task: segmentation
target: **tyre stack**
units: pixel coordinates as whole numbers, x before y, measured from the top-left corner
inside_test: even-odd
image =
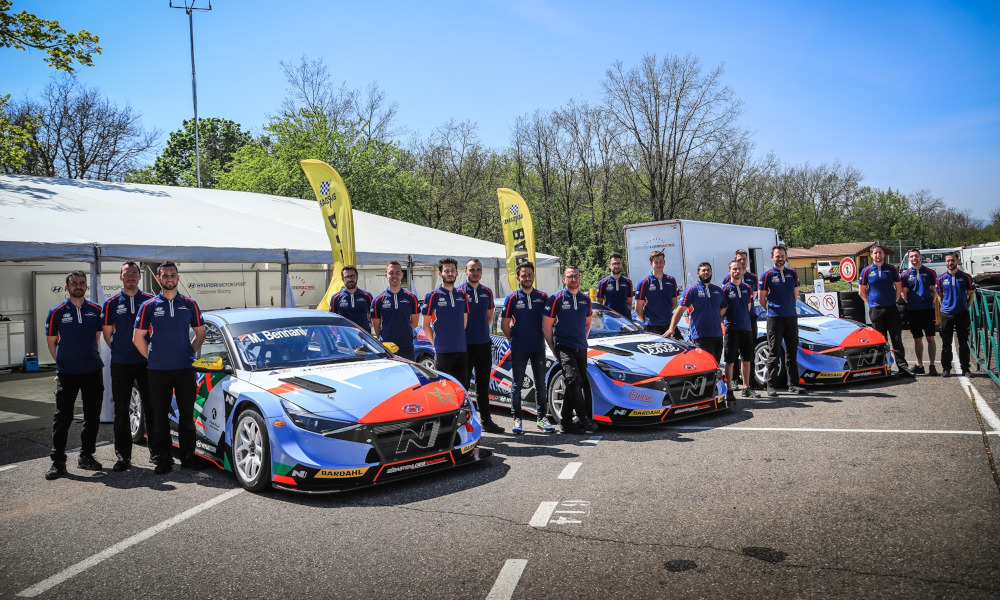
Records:
[[[853,320],[863,324],[866,323],[866,314],[865,305],[858,292],[854,291],[842,291],[838,293],[839,297],[840,314],[842,318]]]

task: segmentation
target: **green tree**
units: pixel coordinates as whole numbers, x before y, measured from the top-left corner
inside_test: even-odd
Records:
[[[230,165],[237,151],[251,141],[252,137],[248,131],[243,131],[239,124],[227,119],[212,117],[199,120],[199,136],[202,188],[214,188],[221,175]],[[166,147],[156,160],[153,166],[156,182],[163,185],[193,187],[197,185],[194,120],[189,118],[183,122],[182,128],[170,134]]]
[[[24,168],[27,162],[28,153],[34,144],[34,133],[38,126],[38,122],[28,115],[23,118],[18,118],[8,112],[10,94],[0,97],[0,169],[5,173],[18,173]]]
[[[12,48],[20,50],[34,49],[45,51],[49,55],[45,60],[51,67],[61,71],[74,72],[73,62],[92,67],[92,54],[101,54],[98,37],[86,30],[81,30],[76,33],[68,33],[59,25],[58,21],[43,19],[26,11],[11,15],[12,0],[0,0],[0,48]]]

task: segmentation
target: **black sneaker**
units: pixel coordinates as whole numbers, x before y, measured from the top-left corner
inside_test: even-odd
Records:
[[[501,433],[505,430],[490,419],[481,420],[482,429],[487,432],[492,433]]]
[[[162,461],[163,462],[158,462],[154,468],[154,473],[158,475],[162,475],[171,472],[173,468],[173,463],[171,460],[170,462]]]
[[[584,433],[591,434],[596,433],[599,428],[597,424],[592,419],[586,418],[582,418],[581,422]]]
[[[760,398],[760,395],[754,390],[748,387],[744,387],[742,390],[741,397],[746,398]]]
[[[949,369],[943,369],[941,373],[941,377],[946,378],[950,377],[951,375],[951,370]]]
[[[928,376],[938,376],[939,374],[936,369],[936,368],[932,363],[928,368]]]
[[[778,395],[777,391],[774,387],[768,386],[766,390],[767,396],[771,398],[776,398]]]
[[[971,372],[970,371],[966,369],[962,369],[961,372],[961,376],[965,377],[969,377],[971,376]]]
[[[102,464],[95,460],[91,454],[81,454],[78,459],[78,465],[79,469],[98,471],[103,468]]]
[[[45,480],[54,480],[66,474],[67,472],[66,466],[65,462],[56,462],[54,461],[51,466],[49,470],[45,474]]]
[[[915,376],[914,372],[907,367],[902,366],[898,366],[898,376],[906,378],[914,378]]]
[[[200,459],[196,456],[192,454],[188,456],[181,460],[181,466],[192,470],[204,470],[207,466],[206,462]]]
[[[131,461],[128,459],[118,459],[111,469],[116,472],[120,472],[128,470],[131,468]]]
[[[923,366],[921,365],[917,365],[911,368],[911,372],[915,375],[923,375],[925,374],[925,370]]]
[[[575,424],[571,424],[565,425],[565,424],[561,426],[561,433],[566,434],[580,435],[586,433],[583,428]]]
[[[793,385],[788,386],[788,392],[798,395],[807,395],[807,390],[799,386]]]

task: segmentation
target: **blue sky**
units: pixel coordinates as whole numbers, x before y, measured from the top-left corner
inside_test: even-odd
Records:
[[[483,144],[505,148],[517,116],[557,108],[571,99],[599,103],[602,75],[616,61],[635,66],[644,54],[697,56],[707,70],[724,64],[724,81],[745,104],[741,123],[752,131],[758,154],[773,151],[784,164],[842,163],[862,170],[867,185],[910,193],[924,188],[950,205],[984,219],[1000,202],[1000,3],[996,1],[908,2],[750,2],[707,0],[701,2],[477,1],[373,2],[214,0],[212,11],[194,14],[200,116],[228,117],[257,133],[280,104],[287,88],[278,66],[280,60],[295,62],[302,56],[324,59],[336,80],[359,89],[375,81],[399,107],[399,124],[422,136],[451,119],[477,122]],[[127,101],[142,114],[144,127],[162,129],[162,142],[192,114],[188,20],[183,10],[170,9],[167,0],[14,0],[14,8],[57,20],[70,32],[83,28],[99,35],[104,52],[91,68],[78,68],[79,78],[121,104]],[[40,53],[1,49],[0,92],[19,98],[37,95],[52,76]]]

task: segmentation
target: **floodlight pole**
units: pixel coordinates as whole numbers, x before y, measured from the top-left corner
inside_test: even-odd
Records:
[[[188,0],[184,0],[184,6],[177,6],[173,5],[173,0],[170,0],[170,8],[183,8],[189,17],[189,24],[191,55],[192,73],[192,88],[195,128],[196,152],[196,165],[197,187],[201,189],[200,152],[199,126],[197,106],[196,76],[193,34],[193,11],[198,10],[209,11],[212,9],[210,0],[207,8],[196,8],[195,5],[196,0],[190,0],[190,5],[188,5]]]

